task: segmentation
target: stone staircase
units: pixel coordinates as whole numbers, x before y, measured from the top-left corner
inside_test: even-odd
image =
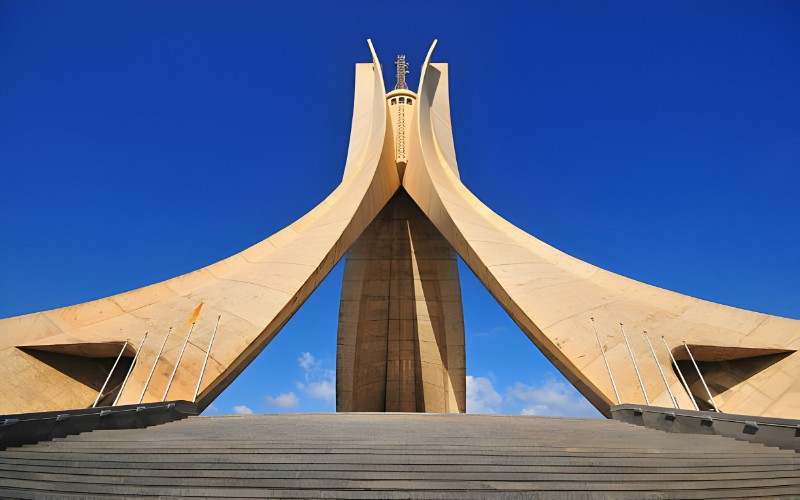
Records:
[[[330,414],[319,414],[194,417],[145,429],[103,430],[0,451],[0,498],[135,496],[331,498],[550,498],[557,496],[576,498],[720,498],[800,495],[800,454],[719,436],[666,433],[611,420],[515,416],[412,414]]]

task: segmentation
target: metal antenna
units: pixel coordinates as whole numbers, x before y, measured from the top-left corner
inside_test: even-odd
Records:
[[[622,323],[620,325],[622,331],[623,337],[630,355],[633,365],[635,371],[647,405],[650,406],[650,402],[648,397],[641,377],[638,368],[636,361],[627,337],[625,333],[624,327]]]
[[[197,384],[192,401],[195,402],[201,385],[206,367],[210,354],[217,331],[221,317],[221,315],[219,315],[213,332],[210,341],[201,370]]]
[[[398,55],[395,64],[397,68],[397,82],[394,90],[401,89],[408,89],[406,81],[406,75],[409,73],[408,68],[408,64],[406,61],[406,55]]]
[[[650,349],[652,355],[656,363],[659,372],[664,382],[671,400],[675,408],[679,409],[677,402],[673,395],[673,394],[664,374],[657,356],[649,339],[646,331],[642,331],[644,336]]]
[[[92,406],[92,408],[96,407],[100,400],[111,377],[121,357],[128,345],[129,339],[127,339],[124,344],[117,357],[104,383],[99,392],[97,397]]]
[[[690,350],[688,346],[684,340],[683,344],[695,368],[706,391],[709,397],[711,404],[716,412],[721,413],[715,402],[708,387]]]
[[[165,401],[170,389],[178,368],[187,345],[190,337],[195,326],[196,322],[193,322],[181,349],[180,353],[175,364],[173,371],[171,375],[166,389],[162,398],[162,401]]]
[[[679,375],[684,387],[691,402],[695,409],[695,410],[699,411],[699,408],[691,391],[681,371],[679,366],[666,342],[665,338],[662,336],[662,341],[671,359],[673,364]]]
[[[124,390],[128,380],[142,350],[144,344],[147,338],[149,332],[146,332],[133,359],[120,389],[114,401],[113,406],[116,406]]]
[[[621,400],[617,390],[613,376],[606,358],[605,352],[600,341],[598,333],[596,329],[593,316],[591,321],[603,359],[607,369],[611,382],[618,404],[621,404]]]
[[[160,349],[156,357],[153,365],[149,375],[145,383],[140,396],[138,403],[141,404],[147,388],[151,380],[166,343],[172,330],[172,327],[170,327],[166,336],[165,336]]]

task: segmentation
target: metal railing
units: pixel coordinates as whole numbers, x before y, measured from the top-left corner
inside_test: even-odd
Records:
[[[783,419],[770,417],[730,414],[634,405],[636,404],[623,404],[611,408],[612,418],[619,421],[672,433],[711,434],[733,438],[738,440],[761,443],[765,445],[800,451],[800,420]]]

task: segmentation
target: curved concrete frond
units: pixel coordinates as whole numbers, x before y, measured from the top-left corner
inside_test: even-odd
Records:
[[[47,350],[46,346],[121,343],[129,340],[134,349],[138,348],[146,332],[150,332],[117,403],[124,404],[153,401],[193,398],[207,347],[218,322],[217,333],[200,389],[198,404],[203,409],[240,373],[271,340],[308,297],[397,190],[399,183],[387,122],[385,87],[378,60],[370,41],[373,63],[356,65],[355,97],[349,150],[343,181],[327,198],[295,223],[240,253],[202,269],[160,283],[99,300],[0,321],[0,414],[64,409],[91,405],[108,371],[99,370],[87,376],[76,361],[66,359],[48,364],[30,355],[30,349]],[[170,386],[169,379],[174,371],[175,377]]]
[[[670,350],[684,349],[683,344],[753,349],[752,353],[774,353],[740,371],[699,362],[700,369],[720,411],[790,418],[800,417],[800,322],[713,303],[658,288],[609,272],[572,257],[522,231],[489,209],[460,182],[450,123],[447,64],[430,63],[434,41],[423,68],[418,95],[417,123],[409,142],[409,158],[402,183],[405,189],[530,339],[580,391],[604,414],[618,401],[598,343],[602,345],[622,403],[647,403],[643,389],[652,405],[673,406],[670,390],[682,408],[692,409],[694,399],[702,406],[712,406],[703,385],[689,383],[690,397],[671,364]],[[623,335],[624,329],[643,384],[640,384]],[[646,341],[651,341],[656,358]],[[666,385],[658,369],[663,369]]]

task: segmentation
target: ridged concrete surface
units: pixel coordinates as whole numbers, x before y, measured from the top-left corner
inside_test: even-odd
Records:
[[[607,420],[546,417],[407,414],[339,414],[265,415],[197,417],[145,429],[99,431],[0,452],[0,497],[29,498],[57,495],[99,496],[106,495],[131,496],[138,495],[236,497],[326,498],[532,498],[562,496],[577,498],[716,498],[800,495],[800,454],[722,437],[667,433]]]

